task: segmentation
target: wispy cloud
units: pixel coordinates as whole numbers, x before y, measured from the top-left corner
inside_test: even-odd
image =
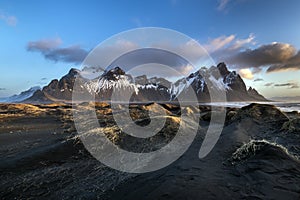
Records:
[[[254,79],[253,82],[265,81],[261,78],[256,78],[258,79]]]
[[[234,41],[236,36],[235,35],[231,35],[229,36],[221,36],[217,38],[211,39],[208,41],[208,43],[204,45],[204,48],[209,52],[215,52],[225,47],[230,44]]]
[[[276,84],[273,85],[276,87],[287,87],[289,89],[294,89],[299,88],[299,84],[296,82],[292,82],[288,83]]]
[[[230,1],[231,0],[219,0],[219,3],[217,9],[221,11],[224,10]]]
[[[291,82],[281,83],[276,83],[276,84],[272,82],[268,83],[267,82],[264,86],[268,87],[272,86],[273,87],[284,87],[288,89],[295,89],[300,88],[299,83],[296,81],[289,81]]]
[[[47,82],[48,78],[44,77],[45,78],[41,78],[36,84],[41,85],[45,85]]]
[[[6,88],[0,88],[0,91],[6,90]]]
[[[231,45],[229,49],[234,50],[239,50],[243,48],[248,46],[249,44],[253,45],[256,44],[255,39],[255,37],[253,33],[250,33],[248,37],[243,39],[235,38],[235,40],[233,44]]]
[[[10,15],[0,12],[0,20],[3,20],[7,25],[12,26],[16,26],[18,21],[16,17],[12,15]]]
[[[231,34],[233,35],[225,36],[225,35],[218,37],[214,39],[211,39],[206,43],[203,46],[209,53],[211,57],[215,60],[219,62],[224,61],[229,64],[233,64],[232,63],[228,63],[233,55],[235,55],[255,44],[255,38],[254,34],[251,33],[247,38],[237,38],[236,35]],[[248,68],[251,66],[247,66],[243,65],[245,66],[238,66],[237,68],[241,69],[242,68]]]
[[[264,86],[268,87],[273,85],[275,83],[271,82],[268,82],[270,83],[266,83]]]
[[[210,53],[216,56],[220,56],[225,54],[224,53],[231,55],[232,53],[236,53],[243,49],[245,49],[252,45],[256,44],[254,34],[251,33],[247,38],[237,38],[234,34],[227,36],[224,35],[213,39],[209,39],[208,42],[203,45],[206,50]]]
[[[33,52],[40,52],[46,59],[51,60],[56,62],[60,61],[62,62],[73,63],[77,64],[83,61],[84,59],[87,55],[89,51],[88,51],[84,49],[79,45],[74,45],[66,47],[61,47],[63,41],[59,38],[53,38],[51,39],[43,39],[41,40],[28,42],[27,46],[27,50]]]

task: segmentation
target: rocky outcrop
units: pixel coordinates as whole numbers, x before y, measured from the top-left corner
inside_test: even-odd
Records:
[[[231,121],[238,121],[242,120],[246,118],[250,118],[259,123],[271,122],[275,122],[275,120],[277,124],[282,124],[287,121],[289,120],[289,119],[286,114],[282,112],[277,108],[274,105],[262,104],[253,103],[249,105],[244,107],[243,107],[237,111],[237,112],[233,117],[232,115]]]
[[[298,118],[294,118],[296,119],[292,119],[284,123],[282,127],[282,130],[287,132],[290,133],[299,133],[300,131],[300,119]]]

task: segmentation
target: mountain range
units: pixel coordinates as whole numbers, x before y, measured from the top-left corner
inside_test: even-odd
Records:
[[[36,86],[32,87],[27,90],[20,93],[21,94],[16,94],[9,97],[4,98],[0,98],[0,102],[21,102],[31,97],[36,91],[41,90],[41,87],[39,86]]]
[[[72,94],[75,81],[77,78],[77,83],[80,87],[76,87],[76,91],[86,96],[95,94],[95,100],[103,101],[107,101],[111,100],[111,96],[114,89],[130,91],[132,92],[131,101],[175,101],[179,95],[183,94],[189,87],[193,88],[199,102],[210,102],[210,96],[208,86],[205,80],[209,80],[219,87],[220,90],[224,90],[227,97],[227,101],[269,101],[251,87],[248,90],[243,80],[236,71],[229,71],[225,63],[220,63],[216,66],[213,66],[208,69],[206,68],[202,68],[186,77],[180,79],[174,82],[172,82],[160,77],[152,77],[150,78],[145,75],[134,77],[128,74],[118,66],[109,70],[103,72],[103,74],[92,80],[88,80],[81,75],[81,71],[73,68],[64,76],[60,79],[54,79],[46,86],[41,89],[36,87],[24,92],[19,95],[15,95],[5,99],[9,102],[43,103],[58,102],[56,101],[71,102],[72,100]]]

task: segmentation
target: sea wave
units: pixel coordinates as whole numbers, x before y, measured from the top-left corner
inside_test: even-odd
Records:
[[[290,112],[295,111],[300,112],[300,103],[292,102],[212,102],[210,103],[202,103],[199,105],[216,106],[229,107],[236,108],[240,108],[251,104],[252,103],[264,104],[268,104],[276,106],[279,109],[284,112]]]

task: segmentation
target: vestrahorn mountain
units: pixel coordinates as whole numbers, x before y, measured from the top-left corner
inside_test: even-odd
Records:
[[[181,94],[185,92],[187,88],[191,87],[195,92],[199,102],[210,102],[210,95],[206,80],[213,82],[220,90],[224,90],[227,97],[227,101],[269,101],[251,87],[248,89],[239,74],[234,71],[229,71],[225,63],[220,63],[216,66],[213,66],[208,69],[206,68],[202,68],[198,71],[192,73],[187,77],[181,78],[173,83],[161,77],[152,77],[150,78],[145,75],[134,77],[127,73],[119,67],[116,67],[105,72],[97,78],[90,80],[85,79],[77,69],[71,69],[68,74],[64,76],[59,80],[53,80],[41,90],[37,90],[33,95],[24,101],[28,103],[45,103],[55,101],[71,102],[72,98],[73,87],[76,78],[78,79],[81,91],[76,91],[88,94],[96,94],[96,101],[108,101],[111,99],[111,95],[114,89],[124,90],[128,90],[132,92],[131,101],[174,101]]]

